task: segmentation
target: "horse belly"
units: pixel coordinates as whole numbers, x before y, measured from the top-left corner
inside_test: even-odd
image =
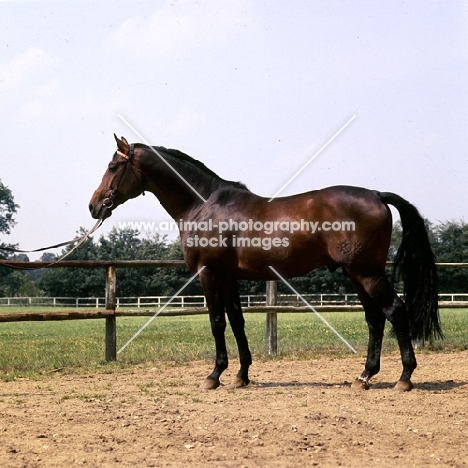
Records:
[[[329,264],[329,260],[327,256],[323,254],[323,249],[319,249],[317,243],[308,240],[300,243],[302,245],[293,245],[285,241],[284,244],[277,247],[270,246],[267,242],[262,248],[247,248],[237,249],[236,256],[237,261],[236,276],[240,279],[267,280],[273,280],[278,279],[277,271],[282,277],[287,278],[301,276],[321,266]]]

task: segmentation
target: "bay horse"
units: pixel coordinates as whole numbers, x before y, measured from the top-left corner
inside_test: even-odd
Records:
[[[411,376],[417,365],[412,342],[442,337],[438,311],[437,270],[423,219],[415,207],[399,195],[351,186],[335,186],[271,200],[254,194],[241,183],[224,180],[199,161],[177,150],[149,146],[139,143],[132,144],[114,134],[118,146],[100,184],[90,200],[89,209],[93,218],[108,218],[117,206],[145,192],[153,193],[171,217],[178,223],[184,260],[192,272],[198,272],[206,298],[216,350],[215,366],[201,386],[206,389],[216,389],[220,384],[220,376],[228,366],[225,332],[227,315],[238,346],[240,369],[231,388],[249,385],[249,370],[252,360],[245,331],[237,280],[278,280],[277,272],[284,278],[297,277],[324,265],[334,272],[339,266],[352,281],[364,309],[369,332],[367,359],[362,373],[351,385],[357,389],[369,389],[369,379],[379,372],[381,349],[386,319],[391,323],[400,351],[403,371],[394,389],[409,392],[413,387]],[[405,303],[396,293],[385,272],[385,268],[392,230],[392,216],[388,205],[393,205],[399,212],[404,234],[395,261],[405,286]],[[352,229],[338,229],[341,225]]]

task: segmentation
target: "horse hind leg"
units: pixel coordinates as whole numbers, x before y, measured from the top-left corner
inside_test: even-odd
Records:
[[[381,310],[386,319],[391,323],[399,346],[403,370],[401,375],[395,387],[396,390],[405,391],[410,391],[413,387],[411,380],[411,376],[417,365],[413,347],[410,336],[410,329],[406,307],[404,303],[398,296],[384,274],[380,275],[367,277],[358,280],[366,292],[373,301]]]
[[[365,316],[369,331],[369,335],[367,357],[364,370],[360,376],[352,383],[352,389],[369,389],[369,380],[380,371],[380,362],[381,350],[386,318],[381,309],[372,299],[363,288],[361,284],[353,280],[354,285],[364,309]]]
[[[233,383],[228,387],[233,388],[239,388],[248,385],[250,382],[248,374],[250,365],[252,364],[252,360],[251,353],[249,349],[248,341],[245,332],[245,322],[242,311],[239,294],[237,281],[235,280],[226,283],[226,290],[224,295],[225,299],[225,309],[234,335],[238,346],[240,365],[240,369]]]

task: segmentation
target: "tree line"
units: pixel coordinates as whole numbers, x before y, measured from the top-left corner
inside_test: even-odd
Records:
[[[61,268],[45,269],[32,271],[11,270],[0,266],[0,297],[25,296],[74,297],[103,297],[105,287],[105,269]],[[179,240],[170,240],[156,233],[143,238],[137,230],[126,228],[121,229],[113,228],[106,236],[102,235],[98,238],[90,237],[80,246],[67,259],[86,260],[167,260],[183,259]],[[121,297],[172,295],[185,284],[193,274],[186,268],[146,268],[142,269],[117,269],[117,295]],[[426,226],[437,262],[446,263],[468,262],[468,224],[463,221],[448,221],[437,225],[426,220]],[[290,281],[294,288],[301,293],[355,293],[354,289],[348,278],[339,270],[333,274],[326,268],[320,268],[300,278],[295,278]],[[468,270],[447,268],[439,270],[439,282],[440,292],[455,293],[468,293]],[[19,207],[14,202],[12,192],[0,182],[0,234],[8,235],[14,225],[14,215]],[[240,281],[240,294],[265,294],[265,281]],[[398,221],[394,226],[388,261],[392,260],[401,241],[402,231]],[[184,291],[184,295],[203,295],[199,281],[192,281]],[[0,258],[28,261],[27,254],[15,255],[6,251],[0,251]],[[72,247],[68,246],[59,254],[43,253],[41,261],[52,261],[69,251]],[[278,281],[278,292],[283,293],[291,293],[290,288]],[[0,242],[0,246],[13,246]],[[80,229],[79,235],[85,231]]]

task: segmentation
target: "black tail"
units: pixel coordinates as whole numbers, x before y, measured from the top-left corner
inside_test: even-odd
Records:
[[[393,205],[399,212],[403,231],[402,242],[398,250],[395,260],[393,272],[393,281],[397,277],[401,277],[403,281],[405,290],[405,301],[409,314],[410,332],[412,340],[424,342],[425,339],[443,338],[438,311],[438,278],[434,255],[431,248],[423,218],[415,207],[398,195],[387,192],[378,194],[383,203]]]

